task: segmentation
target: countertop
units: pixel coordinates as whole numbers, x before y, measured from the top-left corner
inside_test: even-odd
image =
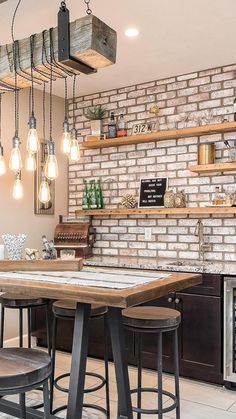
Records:
[[[84,260],[84,265],[89,266],[100,266],[104,267],[125,268],[138,269],[157,270],[179,272],[210,273],[212,274],[231,275],[236,275],[236,262],[201,261],[167,259],[128,257],[104,256],[94,256],[91,258]]]

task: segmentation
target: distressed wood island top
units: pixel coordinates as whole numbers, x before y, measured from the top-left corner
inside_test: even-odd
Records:
[[[21,278],[17,278],[17,271],[14,278],[7,278],[1,272],[0,281],[0,292],[10,291],[24,295],[27,291],[27,295],[55,299],[71,299],[83,303],[94,303],[103,304],[112,307],[126,308],[147,302],[163,296],[173,292],[181,290],[202,283],[201,275],[193,273],[188,273],[172,272],[168,277],[155,280],[155,272],[152,271],[152,276],[154,276],[154,280],[141,285],[132,286],[128,288],[122,289],[106,288],[95,286],[78,285],[58,282],[48,282],[44,279],[40,280],[36,279],[32,280]],[[93,268],[90,272],[94,273],[95,279],[98,268]],[[167,275],[167,272],[161,272],[156,272],[157,278],[162,273]],[[120,269],[112,269],[113,274]],[[138,270],[137,272],[139,276],[142,271]],[[119,275],[116,280],[119,281]],[[106,271],[111,271],[111,268]],[[132,270],[133,274],[136,271]]]

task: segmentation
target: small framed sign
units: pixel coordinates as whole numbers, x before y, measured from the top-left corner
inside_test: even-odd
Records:
[[[168,179],[166,178],[154,178],[150,179],[142,179],[140,180],[139,203],[139,207],[142,208],[160,207],[164,207],[164,195],[166,191],[168,184]]]
[[[132,135],[146,134],[148,133],[157,132],[159,128],[159,126],[158,122],[150,122],[148,123],[142,123],[133,125],[132,131]]]

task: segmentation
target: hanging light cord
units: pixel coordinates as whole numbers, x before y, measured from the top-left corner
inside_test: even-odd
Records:
[[[64,81],[65,83],[64,91],[65,89],[64,99],[64,104],[65,120],[69,119],[68,118],[68,109],[67,105],[68,93],[67,78],[65,77]]]
[[[33,70],[34,60],[34,35],[31,35],[30,38],[30,51],[31,69],[30,67],[31,73],[31,113],[34,117],[34,74]]]
[[[19,92],[17,86],[17,67],[16,46],[14,34],[14,30],[15,20],[17,12],[22,0],[18,0],[16,7],[13,14],[11,26],[11,34],[13,45],[13,57],[14,67],[15,81],[14,85],[15,91],[15,136],[18,137],[19,127]]]
[[[75,129],[76,122],[75,109],[75,97],[76,81],[76,75],[74,75],[73,82],[73,128]]]
[[[2,133],[2,92],[0,95],[0,146],[1,148]]]
[[[43,104],[42,108],[43,130],[43,139],[46,140],[46,109],[45,105],[46,97],[46,85],[44,82],[43,91],[43,101],[42,106]]]
[[[52,109],[52,93],[53,75],[53,71],[52,64],[51,62],[50,73],[50,86],[49,103],[49,140],[52,141]]]

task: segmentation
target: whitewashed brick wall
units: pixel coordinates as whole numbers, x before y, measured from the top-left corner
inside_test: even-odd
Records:
[[[235,186],[235,173],[222,174],[218,173],[199,175],[188,170],[189,165],[196,163],[198,142],[215,142],[217,160],[227,159],[228,153],[223,144],[223,139],[236,140],[236,132],[223,135],[207,135],[200,138],[176,139],[166,141],[91,150],[85,150],[79,164],[69,166],[69,213],[73,215],[75,210],[81,208],[83,179],[100,179],[103,186],[106,208],[117,208],[123,195],[128,192],[138,196],[138,188],[140,177],[168,177],[170,187],[176,190],[184,189],[187,195],[188,205],[192,207],[206,204],[210,202],[215,186]],[[86,108],[102,103],[109,112],[113,111],[118,115],[122,110],[126,115],[130,135],[132,125],[137,122],[143,122],[150,118],[149,110],[151,104],[157,103],[161,110],[159,120],[162,129],[170,129],[179,114],[184,112],[202,115],[206,109],[211,109],[216,122],[221,122],[224,116],[233,121],[233,102],[236,96],[236,65],[217,68],[122,88],[77,98],[76,113],[76,124],[81,136],[81,142],[90,131],[90,123],[85,117]],[[93,224],[97,229],[97,240],[93,254],[102,255],[184,258],[194,259],[198,257],[198,238],[193,235],[198,218],[190,216],[166,216],[130,216],[94,217]],[[208,259],[223,260],[236,260],[236,218],[229,216],[202,216],[205,232],[210,238],[211,250],[207,255]],[[144,227],[152,227],[152,238],[149,242],[144,239]],[[70,123],[72,116],[72,102],[69,100]],[[104,121],[104,132],[107,131],[108,117]],[[109,177],[109,182],[104,182]]]

